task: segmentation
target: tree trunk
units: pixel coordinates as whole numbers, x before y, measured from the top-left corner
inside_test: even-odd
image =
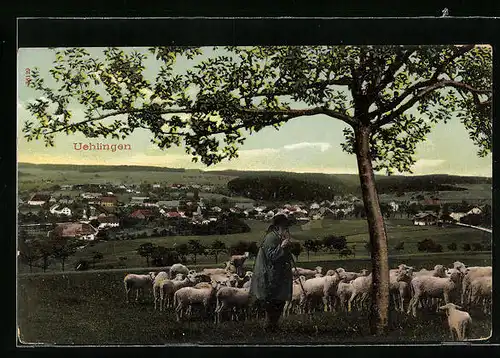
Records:
[[[63,273],[65,269],[65,259],[63,259],[61,260],[62,268]]]
[[[370,330],[372,334],[381,335],[385,333],[388,326],[389,304],[389,276],[388,253],[387,237],[385,232],[384,219],[381,212],[378,195],[375,183],[374,175],[370,151],[370,128],[362,125],[355,130],[356,152],[362,194],[366,216],[368,223],[371,247],[372,277],[372,298],[370,320]]]

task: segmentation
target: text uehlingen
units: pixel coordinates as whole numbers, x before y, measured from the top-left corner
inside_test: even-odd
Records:
[[[93,144],[91,143],[85,144],[80,142],[78,143],[73,143],[74,150],[81,151],[81,150],[86,151],[109,151],[113,152],[125,150],[131,150],[131,145],[129,144],[109,144],[97,143]]]

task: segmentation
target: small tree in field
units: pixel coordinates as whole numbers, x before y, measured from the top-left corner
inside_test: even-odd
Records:
[[[50,244],[52,247],[52,256],[56,259],[60,261],[62,270],[63,272],[65,269],[65,264],[66,260],[76,252],[76,248],[75,243],[70,240],[61,238],[55,238],[51,240]]]
[[[150,261],[149,261],[153,253],[155,246],[151,243],[143,243],[145,244],[141,244],[137,249],[137,253],[141,256],[145,258],[147,263],[147,267],[149,267],[150,263]]]
[[[462,246],[462,250],[465,251],[471,251],[471,245],[468,243],[464,243]]]
[[[403,251],[404,249],[404,242],[401,242],[399,243],[393,248],[397,251]]]
[[[309,262],[310,258],[309,255],[311,251],[314,251],[315,242],[313,240],[309,239],[304,242],[304,245],[303,245],[306,251],[308,260]]]
[[[28,265],[31,273],[33,272],[32,269],[36,262],[41,258],[41,254],[39,249],[39,245],[37,245],[36,241],[29,241],[31,242],[26,242],[20,243],[19,247],[20,255],[20,259]]]
[[[224,252],[227,251],[227,248],[225,243],[219,240],[215,240],[211,245],[210,248],[210,252],[214,257],[215,259],[215,263],[218,264],[218,260],[219,254]]]
[[[103,255],[102,253],[97,251],[93,251],[92,254],[92,268],[95,269],[95,263],[103,259]]]
[[[206,253],[206,249],[201,243],[199,240],[189,240],[188,245],[190,254],[192,255],[194,264],[198,263],[197,262],[197,256],[202,255]]]
[[[457,249],[457,244],[454,242],[453,242],[448,245],[448,249],[451,251],[456,251]]]
[[[371,243],[373,290],[372,294],[370,328],[373,333],[383,334],[388,327],[389,303],[389,270],[387,237],[374,176],[376,170],[411,172],[416,147],[431,131],[433,124],[454,119],[461,120],[482,157],[489,153],[492,147],[491,99],[492,95],[492,50],[490,46],[468,44],[429,46],[258,46],[216,48],[212,55],[200,58],[204,49],[189,47],[153,47],[148,50],[161,65],[153,84],[144,77],[144,62],[149,55],[136,51],[125,51],[115,48],[105,49],[103,60],[94,58],[83,48],[56,49],[54,66],[49,72],[55,83],[49,87],[44,76],[34,67],[29,87],[39,92],[40,97],[26,106],[32,117],[26,121],[23,130],[28,140],[43,138],[47,145],[53,146],[55,134],[80,132],[90,138],[111,136],[116,139],[124,139],[138,128],[151,130],[153,143],[163,149],[183,145],[194,160],[209,166],[238,156],[238,147],[244,143],[246,133],[253,133],[267,127],[276,128],[299,117],[320,115],[345,124],[343,150],[356,156],[361,190]],[[174,74],[174,63],[178,57],[198,60],[197,66]],[[73,119],[71,105],[77,101],[85,107],[83,118]]]

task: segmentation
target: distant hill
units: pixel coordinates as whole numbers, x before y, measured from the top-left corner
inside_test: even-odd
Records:
[[[251,198],[261,196],[267,197],[271,195],[269,199],[273,199],[275,195],[283,199],[287,195],[293,195],[285,199],[295,198],[300,201],[297,195],[307,197],[330,197],[334,195],[350,193],[360,195],[359,176],[355,174],[293,173],[295,172],[273,171],[204,170],[148,166],[108,165],[35,164],[27,163],[18,163],[18,168],[21,176],[31,176],[30,169],[61,171],[77,171],[82,173],[117,172],[134,172],[139,174],[151,172],[168,173],[192,173],[198,175],[204,184],[215,176],[222,177],[222,184],[226,182],[232,183],[229,189],[241,196],[249,196],[245,193],[250,192]],[[434,175],[412,176],[399,175],[395,176],[376,175],[376,181],[379,194],[405,192],[462,191],[468,190],[461,185],[480,184],[492,185],[492,178],[487,177],[458,176],[442,174]]]

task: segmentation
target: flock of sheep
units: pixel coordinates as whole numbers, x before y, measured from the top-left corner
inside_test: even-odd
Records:
[[[174,309],[178,321],[191,317],[196,311],[204,317],[211,317],[216,324],[225,319],[236,320],[244,320],[253,317],[262,318],[264,313],[258,302],[251,299],[250,290],[252,271],[243,272],[243,264],[248,255],[234,255],[224,268],[206,268],[198,272],[191,270],[181,264],[172,265],[169,270],[145,275],[128,274],[124,279],[127,301],[128,303],[132,289],[137,291],[136,301],[139,297],[139,291],[152,286],[155,310]],[[416,317],[418,309],[428,309],[446,312],[452,339],[464,340],[469,334],[471,318],[458,304],[464,307],[480,307],[484,313],[491,313],[492,285],[492,267],[466,267],[462,262],[453,262],[453,267],[447,268],[442,265],[436,265],[433,270],[422,269],[418,272],[412,267],[402,264],[390,271],[390,286],[391,304],[396,310]],[[339,311],[368,310],[372,285],[372,275],[366,269],[359,272],[349,272],[341,268],[329,270],[324,274],[321,266],[315,269],[293,268],[294,279],[292,299],[285,305],[283,315],[298,314],[311,314],[315,311]]]

